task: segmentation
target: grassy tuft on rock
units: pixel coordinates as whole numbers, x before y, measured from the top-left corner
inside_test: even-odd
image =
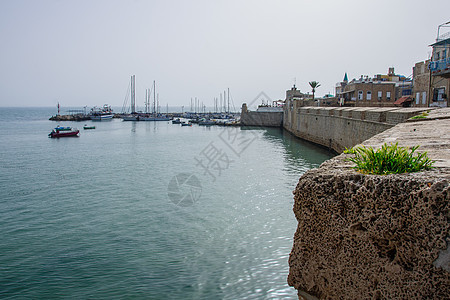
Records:
[[[414,146],[410,149],[407,147],[399,147],[398,143],[388,145],[385,143],[380,149],[375,150],[371,147],[367,147],[363,146],[359,147],[354,147],[350,149],[346,149],[343,153],[352,154],[355,156],[347,159],[353,162],[357,165],[353,168],[365,174],[384,175],[392,174],[411,173],[431,169],[435,161],[428,159],[427,152],[419,153],[414,153],[420,146]]]

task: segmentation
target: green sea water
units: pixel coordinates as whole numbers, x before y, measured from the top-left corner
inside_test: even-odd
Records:
[[[183,127],[167,122],[124,122],[118,119],[106,122],[60,123],[48,121],[54,110],[45,108],[0,108],[0,298],[5,299],[238,299],[297,299],[296,291],[287,285],[288,259],[297,223],[292,211],[293,201],[292,192],[301,174],[330,158],[332,154],[323,149],[302,141],[279,129],[202,126]],[[79,138],[50,139],[46,135],[57,125],[78,127],[81,133]],[[84,123],[97,126],[95,130],[82,130]]]

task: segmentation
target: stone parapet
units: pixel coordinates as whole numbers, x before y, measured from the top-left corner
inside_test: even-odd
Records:
[[[349,148],[366,140],[377,134],[382,132],[400,123],[404,122],[410,118],[423,112],[434,110],[431,108],[404,108],[386,107],[382,108],[368,107],[335,108],[313,107],[301,107],[294,110],[287,107],[285,107],[283,123],[283,127],[295,135],[301,138],[329,148],[339,153],[342,152],[345,148]]]

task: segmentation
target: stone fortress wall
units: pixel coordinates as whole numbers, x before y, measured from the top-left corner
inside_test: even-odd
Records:
[[[364,107],[343,107],[339,108],[329,107],[285,107],[283,119],[283,127],[290,132],[301,138],[329,148],[339,153],[346,148],[350,148],[400,123],[404,122],[408,119],[425,111],[430,111],[430,108],[402,108],[388,107],[384,108]]]

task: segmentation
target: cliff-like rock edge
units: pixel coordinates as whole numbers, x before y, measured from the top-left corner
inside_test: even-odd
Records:
[[[287,283],[297,289],[322,299],[448,299],[450,292],[450,271],[448,245],[449,241],[450,160],[450,119],[435,119],[437,120],[401,124],[368,140],[363,144],[376,147],[385,142],[399,142],[399,146],[422,145],[418,150],[428,151],[430,157],[436,160],[436,168],[430,171],[408,174],[381,176],[360,174],[352,169],[344,154],[326,162],[317,169],[310,170],[302,176],[294,192],[294,213],[299,222],[289,260],[290,270]]]

